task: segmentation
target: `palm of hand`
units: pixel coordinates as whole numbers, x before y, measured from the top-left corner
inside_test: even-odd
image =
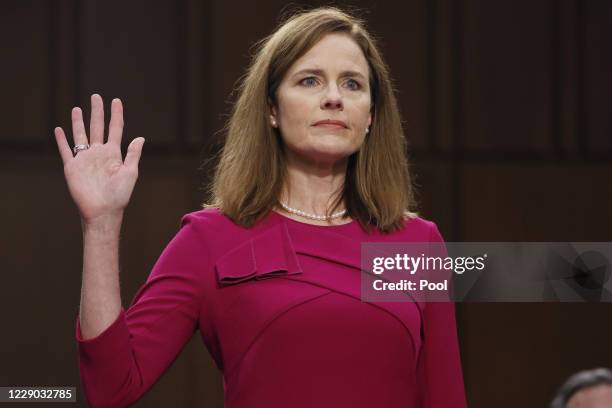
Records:
[[[92,95],[92,116],[90,129],[90,149],[80,151],[74,158],[61,127],[55,129],[56,138],[62,159],[64,163],[64,172],[70,193],[79,210],[82,219],[86,222],[111,214],[121,213],[128,203],[138,175],[138,164],[141,154],[144,138],[137,138],[130,143],[126,157],[123,162],[120,148],[123,125],[123,111],[121,103],[118,99],[113,100],[111,108],[112,113],[109,128],[108,142],[103,143],[104,132],[103,104],[100,95]],[[73,136],[75,144],[88,144],[80,109],[75,107],[72,112]]]

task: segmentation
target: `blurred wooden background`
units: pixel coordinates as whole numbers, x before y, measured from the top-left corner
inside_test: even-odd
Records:
[[[0,93],[0,180],[6,189],[0,204],[4,230],[0,247],[2,261],[0,386],[23,385],[78,386],[78,406],[85,406],[79,382],[74,327],[80,297],[81,233],[77,212],[67,190],[53,135],[55,125],[70,130],[70,108],[81,105],[88,123],[90,94],[100,92],[108,109],[111,98],[121,97],[125,107],[124,147],[136,136],[146,137],[139,178],[123,226],[121,250],[122,299],[126,307],[169,240],[174,236],[182,214],[197,210],[203,198],[202,185],[211,172],[201,164],[217,149],[220,129],[230,108],[230,92],[249,60],[249,46],[272,30],[286,2],[276,0],[257,2],[197,1],[6,0],[0,3]],[[612,241],[612,126],[611,122],[612,60],[608,39],[612,38],[612,2],[605,0],[412,0],[335,2],[362,8],[371,29],[377,36],[396,83],[422,206],[422,215],[437,222],[447,241]],[[481,304],[459,304],[457,308],[465,379],[470,407],[546,407],[558,385],[576,370],[612,365],[611,304]],[[222,407],[222,380],[197,335],[170,369],[136,406]],[[328,3],[312,1],[292,4],[311,6]]]

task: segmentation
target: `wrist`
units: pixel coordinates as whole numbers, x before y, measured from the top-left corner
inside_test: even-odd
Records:
[[[123,215],[123,211],[117,213],[107,214],[88,219],[81,219],[81,225],[84,233],[105,234],[119,234],[121,227]]]

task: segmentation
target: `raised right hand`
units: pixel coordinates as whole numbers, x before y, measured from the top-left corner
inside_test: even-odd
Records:
[[[90,148],[79,152],[74,157],[63,130],[59,127],[55,128],[55,137],[64,166],[64,172],[70,193],[79,211],[83,223],[87,225],[109,217],[121,215],[128,203],[138,176],[138,165],[145,139],[141,137],[131,140],[124,162],[121,152],[121,142],[124,122],[122,101],[114,98],[111,104],[111,116],[107,142],[104,144],[104,112],[103,101],[100,95],[92,94],[91,99],[90,141],[85,130],[81,109],[77,107],[72,109],[72,128],[74,144],[89,144]]]

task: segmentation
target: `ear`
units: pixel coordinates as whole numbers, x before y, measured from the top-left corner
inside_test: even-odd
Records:
[[[368,125],[366,126],[370,127],[372,122],[372,113],[370,113],[368,119]]]
[[[272,118],[277,119],[277,111],[275,106],[274,105],[274,104],[270,98],[268,98],[268,103],[270,111],[270,114]]]

